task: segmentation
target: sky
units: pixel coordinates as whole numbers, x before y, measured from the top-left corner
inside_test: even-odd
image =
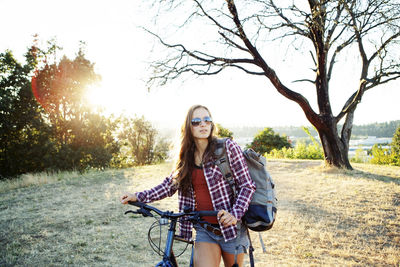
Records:
[[[151,58],[164,57],[166,52],[159,48],[155,40],[139,27],[145,25],[152,26],[146,10],[139,0],[118,0],[114,1],[96,0],[0,0],[0,9],[3,13],[0,17],[0,52],[10,49],[21,62],[24,54],[32,43],[34,34],[38,34],[41,44],[45,45],[46,41],[56,38],[58,44],[63,47],[62,53],[73,59],[78,50],[80,41],[86,42],[86,57],[95,64],[95,71],[102,76],[102,83],[92,87],[88,97],[92,104],[103,105],[106,112],[111,113],[143,116],[161,127],[180,127],[189,107],[195,104],[202,104],[209,108],[215,121],[226,127],[251,126],[271,127],[276,126],[294,126],[309,125],[303,112],[297,104],[285,98],[276,91],[267,78],[250,76],[238,71],[224,71],[221,75],[198,78],[191,76],[181,80],[174,81],[165,86],[152,88],[149,92],[144,81],[151,75],[148,62]],[[400,81],[396,81],[366,92],[355,113],[354,123],[358,125],[400,119],[399,101],[400,97]],[[293,79],[307,64],[302,57],[298,58],[288,54],[275,46],[267,56],[278,75],[286,78],[288,87],[292,86],[307,97],[316,111],[316,103],[313,88],[290,83]],[[332,91],[331,96],[334,114],[337,114],[357,86],[357,69],[334,73],[334,77],[337,82],[330,87]],[[349,57],[342,63],[344,67],[352,64],[353,55]],[[204,29],[198,31],[202,34],[206,34]]]

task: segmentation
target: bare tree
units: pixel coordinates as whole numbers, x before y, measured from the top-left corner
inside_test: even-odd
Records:
[[[204,46],[192,49],[190,43],[182,43],[177,39],[172,39],[164,33],[156,33],[149,30],[169,51],[165,58],[152,62],[154,73],[150,80],[150,84],[164,84],[168,81],[180,77],[187,72],[197,75],[215,75],[227,68],[237,68],[248,74],[267,77],[279,93],[298,104],[310,122],[318,131],[324,151],[326,164],[348,169],[352,169],[348,157],[349,142],[352,130],[354,113],[364,94],[368,90],[396,79],[400,77],[399,41],[400,37],[400,5],[398,0],[326,0],[288,1],[259,0],[235,1],[231,0],[221,1],[196,0],[186,1],[167,0],[154,2],[158,9],[166,8],[170,17],[172,11],[181,8],[186,16],[178,29],[183,31],[194,23],[208,27],[212,26],[219,34],[214,43],[225,48],[221,51],[208,49]],[[303,86],[307,83],[311,83],[315,89],[318,106],[318,111],[314,110],[307,99],[301,94],[283,83],[281,78],[262,54],[260,47],[269,41],[291,40],[295,49],[304,55],[309,48],[313,67],[314,77],[303,77],[291,86]],[[360,73],[358,87],[354,88],[338,114],[333,114],[330,96],[330,81],[340,56],[345,53],[356,55],[360,66]],[[344,118],[342,130],[338,133],[338,123]],[[161,11],[156,18],[161,19],[163,15]]]

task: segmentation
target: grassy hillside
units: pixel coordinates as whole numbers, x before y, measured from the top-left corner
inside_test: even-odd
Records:
[[[154,219],[122,215],[130,207],[119,204],[118,198],[122,191],[143,190],[159,183],[171,170],[170,163],[125,170],[110,170],[102,172],[91,172],[84,175],[69,173],[54,175],[26,175],[16,182],[0,182],[0,266],[66,266],[153,266],[161,259],[151,249],[147,241],[147,230]],[[390,266],[400,266],[400,167],[395,167],[354,164],[356,171],[350,172],[322,168],[320,161],[276,161],[269,161],[269,169],[277,185],[277,196],[279,200],[278,219],[273,229],[262,234],[267,247],[267,253],[262,253],[257,234],[251,235],[255,249],[256,266],[296,266],[300,265],[349,266],[383,265]],[[176,210],[177,198],[173,197],[155,204],[162,209]],[[178,259],[186,267],[189,257],[187,252]]]

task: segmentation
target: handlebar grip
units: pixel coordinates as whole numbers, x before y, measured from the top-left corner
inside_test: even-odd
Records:
[[[142,202],[138,202],[128,201],[128,204],[138,207],[139,209],[131,213],[141,214],[145,217],[153,217],[152,213],[151,215],[151,210],[155,211],[157,210],[153,209]]]
[[[146,205],[145,203],[136,201],[135,202],[133,201],[128,201],[128,204],[141,208]]]
[[[219,211],[199,211],[199,215],[200,217],[207,216],[217,216],[218,212]]]

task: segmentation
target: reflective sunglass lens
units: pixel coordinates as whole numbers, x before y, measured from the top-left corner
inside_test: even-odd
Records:
[[[211,123],[212,121],[213,120],[209,117],[204,117],[203,121],[207,123]]]
[[[201,121],[201,119],[199,118],[193,118],[191,121],[191,122],[193,126],[197,126],[200,125]]]
[[[207,117],[209,116],[205,117],[202,119],[198,118],[194,118],[191,120],[191,124],[194,126],[196,126],[200,125],[201,121],[204,121],[207,125],[211,123],[212,121],[211,117]]]

